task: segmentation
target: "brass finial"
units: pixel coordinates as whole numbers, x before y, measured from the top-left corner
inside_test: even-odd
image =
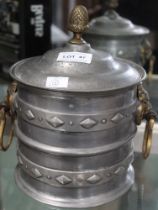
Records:
[[[84,43],[84,40],[82,38],[82,33],[84,33],[88,27],[89,18],[88,16],[88,12],[86,8],[87,7],[81,6],[83,5],[79,5],[75,7],[72,11],[69,18],[68,29],[74,33],[74,37],[73,38],[70,42],[70,43],[75,44],[80,44]]]
[[[118,0],[106,0],[105,5],[108,9],[112,10],[117,8],[119,4]]]

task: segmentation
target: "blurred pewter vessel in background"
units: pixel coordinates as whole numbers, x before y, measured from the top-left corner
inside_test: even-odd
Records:
[[[133,160],[133,147],[132,140],[136,133],[137,125],[141,123],[142,119],[146,119],[147,123],[144,142],[143,151],[144,158],[148,157],[150,150],[153,125],[155,120],[155,116],[151,108],[148,96],[142,85],[142,81],[146,75],[143,68],[129,61],[113,57],[107,53],[94,50],[82,38],[82,33],[87,29],[88,19],[88,14],[86,8],[82,6],[78,6],[71,12],[68,28],[74,33],[74,37],[65,47],[49,51],[42,56],[27,59],[19,62],[12,67],[10,73],[12,77],[15,81],[8,92],[7,100],[3,104],[1,111],[1,126],[4,130],[6,115],[11,116],[15,121],[16,133],[18,140],[18,165],[16,171],[16,182],[20,189],[28,195],[41,202],[55,206],[70,208],[80,208],[93,207],[105,204],[115,200],[127,192],[131,187],[134,181],[134,171],[131,164]],[[1,149],[6,150],[6,148],[1,137],[0,142]],[[17,82],[17,91],[15,85]],[[10,143],[12,135],[11,131]]]
[[[115,10],[118,6],[118,0],[104,0],[105,2],[104,6],[108,9],[103,16],[95,18],[90,22],[90,26],[88,31],[84,36],[85,40],[90,43],[93,48],[111,53],[113,56],[122,58],[130,60],[134,62],[143,66],[147,63],[149,63],[149,72],[151,73],[153,72],[153,68],[155,57],[153,56],[151,46],[147,38],[150,32],[147,28],[133,24],[131,21],[120,16]]]

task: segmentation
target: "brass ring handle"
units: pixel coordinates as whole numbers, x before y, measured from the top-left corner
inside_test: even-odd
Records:
[[[146,125],[144,135],[143,145],[142,148],[142,152],[144,159],[147,159],[150,154],[151,149],[152,145],[152,141],[153,131],[154,125],[157,118],[157,114],[152,110],[152,105],[151,105],[149,96],[147,91],[144,89],[142,84],[141,83],[138,87],[138,93],[139,105],[137,109],[136,116],[136,124],[139,125],[140,125],[143,119],[146,120]]]
[[[149,118],[151,119],[147,120],[146,125],[144,136],[144,138],[142,150],[144,159],[147,159],[149,157],[152,145],[153,127],[154,129],[155,119],[153,118]]]
[[[152,114],[149,111],[148,116],[147,118],[144,114],[143,106],[144,105],[140,104],[137,109],[136,120],[136,124],[139,125],[140,125],[143,119],[146,119],[146,125],[144,135],[144,137],[142,149],[143,158],[146,159],[149,157],[152,145],[153,130],[155,122],[156,117]]]
[[[16,117],[15,113],[12,109],[12,107],[15,96],[17,89],[17,84],[16,82],[12,82],[7,91],[7,95],[5,101],[2,103],[0,103],[0,150],[6,151],[10,146],[12,142],[14,134],[14,122]],[[5,143],[4,138],[4,134],[6,126],[7,118],[7,117],[10,118],[11,122],[11,127],[9,133],[9,135],[7,143]]]
[[[9,134],[9,138],[6,144],[4,142],[4,133],[6,125],[6,116],[7,114],[4,109],[1,109],[0,113],[1,117],[0,122],[0,150],[7,151],[10,146],[12,142],[14,134],[14,119],[12,119],[12,123],[11,128]]]

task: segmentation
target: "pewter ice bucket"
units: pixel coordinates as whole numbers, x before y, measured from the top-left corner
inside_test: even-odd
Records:
[[[136,64],[120,59],[114,58],[107,53],[95,50],[82,39],[81,35],[87,29],[88,17],[86,8],[82,6],[78,6],[71,12],[69,23],[69,29],[74,32],[74,36],[65,47],[49,51],[42,56],[26,59],[19,62],[12,67],[10,73],[14,81],[9,88],[7,97],[5,101],[1,106],[1,121],[0,145],[2,150],[7,150],[11,142],[14,128],[12,128],[10,134],[9,142],[6,146],[3,141],[3,134],[6,116],[10,116],[15,125],[16,134],[18,141],[17,153],[18,157],[18,165],[16,169],[16,182],[20,189],[28,195],[41,202],[55,206],[71,208],[82,208],[98,206],[112,201],[118,198],[127,192],[131,187],[134,181],[134,171],[131,164],[133,160],[133,144],[132,140],[136,133],[137,125],[141,123],[142,119],[147,119],[147,127],[145,133],[143,152],[145,159],[149,155],[151,142],[153,124],[155,120],[155,116],[152,111],[148,96],[142,85],[142,81],[145,76],[144,70]]]

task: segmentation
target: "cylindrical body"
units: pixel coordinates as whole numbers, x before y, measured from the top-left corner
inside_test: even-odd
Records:
[[[16,172],[16,181],[22,190],[29,194],[31,193],[34,198],[39,200],[56,206],[69,207],[91,207],[112,201],[120,196],[130,188],[134,180],[133,170],[131,163],[133,159],[133,150],[132,139],[136,132],[135,116],[137,99],[136,92],[136,87],[131,88],[110,94],[68,94],[46,91],[35,90],[19,84],[16,100],[16,110],[18,114],[17,118],[16,131],[18,139],[18,153],[19,165]]]

